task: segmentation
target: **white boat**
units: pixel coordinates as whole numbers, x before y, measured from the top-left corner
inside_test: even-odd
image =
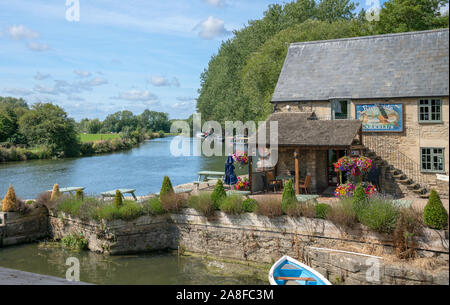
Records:
[[[332,285],[324,276],[312,268],[288,256],[283,256],[273,265],[269,272],[269,281],[271,285]]]

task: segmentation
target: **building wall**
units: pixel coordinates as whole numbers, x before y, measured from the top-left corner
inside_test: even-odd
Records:
[[[400,98],[385,100],[376,99],[370,100],[351,100],[349,104],[349,114],[351,118],[355,119],[356,115],[355,110],[357,104],[372,104],[376,103],[387,104],[391,104],[395,103],[404,105],[403,112],[404,131],[400,133],[388,132],[381,132],[363,133],[365,138],[376,137],[389,144],[404,154],[415,163],[420,166],[421,160],[420,147],[431,147],[444,148],[444,152],[445,162],[444,161],[445,173],[440,174],[449,175],[449,123],[449,97],[441,98],[443,106],[442,107],[443,123],[419,123],[418,118],[418,102],[419,98]],[[319,119],[332,119],[331,102],[327,101],[315,101],[311,102],[299,102],[277,103],[277,111],[286,112],[315,112]],[[444,183],[444,187],[442,187],[442,182],[436,179],[436,173],[420,173],[422,179],[426,180],[430,186],[440,190],[448,195],[448,183]]]

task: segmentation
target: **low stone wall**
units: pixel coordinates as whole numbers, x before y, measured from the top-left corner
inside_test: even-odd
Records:
[[[48,236],[48,213],[46,208],[36,208],[24,215],[19,213],[5,212],[0,212],[0,247],[1,247],[25,243],[34,241]]]
[[[192,209],[186,209],[181,213],[155,217],[145,216],[131,222],[119,221],[85,222],[62,215],[49,215],[50,234],[57,239],[69,234],[82,233],[88,240],[88,247],[93,251],[109,254],[125,254],[156,250],[181,248],[188,251],[211,256],[264,263],[272,263],[284,254],[298,258],[317,269],[331,280],[351,284],[367,284],[368,257],[355,254],[341,253],[315,248],[339,248],[349,249],[367,246],[380,247],[388,254],[393,249],[391,236],[372,233],[362,226],[358,226],[349,231],[343,231],[329,221],[317,219],[281,217],[273,219],[253,214],[233,216],[218,212],[214,219],[207,219]],[[379,257],[378,279],[370,282],[376,284],[448,284],[449,271],[433,274],[422,271],[405,263],[400,267],[386,263]],[[423,236],[415,240],[421,256],[439,256],[448,263],[448,237],[445,232],[426,229]]]

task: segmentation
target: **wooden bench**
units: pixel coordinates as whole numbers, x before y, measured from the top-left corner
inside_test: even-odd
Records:
[[[250,191],[243,191],[233,190],[229,190],[226,192],[227,196],[238,195],[245,196],[243,197],[249,198],[247,197],[252,194],[251,193]]]
[[[189,193],[193,191],[193,189],[189,188],[177,188],[179,189],[174,189],[174,193],[177,194]],[[158,196],[160,195],[160,192],[156,193],[154,194]]]
[[[124,197],[125,199],[124,194],[131,194],[135,201],[137,201],[137,198],[134,193],[135,193],[136,190],[134,189],[117,189],[121,192],[123,199]],[[115,197],[116,193],[116,190],[111,190],[113,191],[102,192],[101,194],[103,198],[108,197]]]
[[[319,195],[306,195],[302,194],[300,195],[296,195],[298,202],[307,203],[305,202],[316,201],[319,197]]]
[[[60,188],[59,192],[62,193],[71,193],[69,194],[73,195],[73,192],[82,191],[86,188],[84,187],[68,187],[66,188]],[[54,190],[48,190],[48,192],[52,192]]]

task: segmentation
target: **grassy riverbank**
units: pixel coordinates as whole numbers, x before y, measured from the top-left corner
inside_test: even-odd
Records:
[[[166,133],[148,133],[126,138],[119,134],[80,134],[79,157],[123,151],[131,149],[145,140],[165,137]],[[50,148],[46,146],[26,147],[22,147],[11,145],[4,146],[0,145],[0,163],[19,161],[36,160],[41,159],[64,158],[64,155],[60,155],[54,154]]]

